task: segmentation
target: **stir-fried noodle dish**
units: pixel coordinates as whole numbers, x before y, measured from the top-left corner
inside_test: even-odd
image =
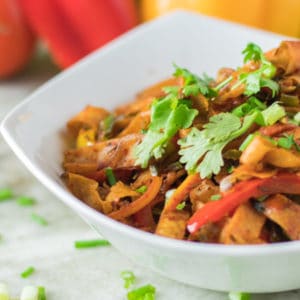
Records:
[[[109,217],[136,228],[170,238],[206,243],[237,244],[263,244],[300,239],[300,41],[284,41],[277,48],[265,53],[257,44],[249,43],[243,51],[244,64],[236,69],[222,67],[214,79],[205,74],[197,75],[175,64],[173,76],[139,93],[134,101],[116,108],[111,112],[99,107],[88,106],[67,122],[67,129],[72,141],[70,148],[65,153],[63,164],[64,172],[62,176],[71,192],[88,205]]]

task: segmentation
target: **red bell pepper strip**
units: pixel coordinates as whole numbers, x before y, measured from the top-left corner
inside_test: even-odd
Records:
[[[270,178],[260,179],[254,179],[237,183],[230,192],[225,193],[221,199],[217,201],[207,203],[204,207],[200,209],[192,216],[188,222],[187,228],[190,233],[194,233],[207,223],[212,222],[217,222],[225,216],[229,214],[240,205],[246,202],[251,198],[257,198],[262,196],[280,193],[295,194],[300,194],[300,177],[295,174],[287,173],[282,173]]]
[[[44,40],[58,65],[64,68],[69,66],[83,57],[134,26],[137,22],[137,18],[133,0],[37,0],[18,0],[32,29]]]

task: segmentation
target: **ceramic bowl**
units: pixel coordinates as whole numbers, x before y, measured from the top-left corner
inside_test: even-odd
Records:
[[[195,243],[164,238],[140,231],[115,221],[90,208],[71,194],[60,179],[64,145],[61,133],[68,119],[89,104],[101,106],[110,109],[133,98],[136,93],[146,87],[170,76],[173,71],[172,62],[176,63],[200,74],[205,72],[214,76],[219,68],[225,66],[235,67],[242,64],[241,50],[252,40],[266,50],[276,47],[284,37],[269,33],[186,12],[177,12],[140,26],[89,56],[71,68],[52,79],[36,91],[8,114],[1,126],[1,131],[8,144],[20,159],[44,186],[81,216],[125,255],[140,264],[172,279],[199,287],[223,291],[233,290],[253,292],[273,292],[300,288],[300,242],[292,242],[261,246],[232,246]]]

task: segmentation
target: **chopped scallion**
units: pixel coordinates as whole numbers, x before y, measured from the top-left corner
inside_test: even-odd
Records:
[[[22,278],[26,278],[33,274],[35,272],[35,268],[31,266],[26,269],[20,274]]]
[[[250,300],[250,295],[249,293],[237,292],[230,292],[228,296],[229,298],[229,300]]]
[[[180,203],[176,206],[176,210],[183,210],[185,208],[186,204],[186,202],[182,202]]]
[[[17,205],[18,204],[21,206],[31,206],[35,204],[36,203],[35,199],[34,199],[30,197],[25,196],[22,196],[18,197],[16,201],[17,201]]]
[[[136,192],[143,194],[147,191],[147,186],[145,185],[144,185],[140,186],[140,187],[136,189]]]
[[[222,194],[214,194],[216,195],[212,195],[210,198],[210,200],[215,201],[219,200],[219,198],[220,200],[222,196],[220,195]]]
[[[74,244],[75,248],[80,249],[84,248],[88,248],[104,246],[109,246],[111,245],[109,241],[107,240],[101,239],[98,239],[94,240],[85,240],[75,241]]]
[[[262,115],[264,120],[264,124],[262,125],[272,125],[274,124],[286,115],[286,113],[283,107],[281,107],[278,103],[274,102],[273,104],[263,111],[262,110]]]
[[[292,135],[287,135],[284,137],[280,137],[277,141],[277,145],[282,148],[287,149],[291,149],[295,142],[294,141],[294,136]]]
[[[0,283],[0,300],[9,300],[10,298],[9,292],[7,287],[6,284],[2,283]]]
[[[20,298],[20,300],[39,300],[38,295],[38,288],[34,286],[25,286],[22,290]]]
[[[232,81],[233,77],[231,76],[230,76],[216,86],[214,89],[217,93],[219,91],[224,87],[231,81]]]
[[[155,294],[156,290],[155,287],[149,284],[147,285],[146,285],[128,292],[127,297],[128,300],[155,300]]]
[[[254,134],[251,134],[247,136],[247,137],[240,146],[239,149],[240,151],[244,151],[252,141],[253,140],[255,136]]]
[[[121,272],[121,276],[124,281],[124,288],[129,289],[135,282],[136,278],[133,272],[132,271],[128,271],[126,270]]]
[[[112,168],[106,168],[105,171],[106,177],[109,184],[111,186],[115,185],[117,182],[116,178],[113,172]]]
[[[115,119],[113,115],[108,115],[102,122],[100,125],[101,129],[103,130],[104,134],[105,137],[110,134],[113,128],[114,123]]]
[[[11,199],[13,197],[13,193],[11,189],[9,188],[4,188],[0,189],[0,202]]]
[[[294,119],[299,126],[300,122],[300,112],[299,112],[294,115]]]
[[[43,226],[47,226],[48,225],[48,221],[43,217],[37,214],[33,213],[31,215],[31,219],[37,223]]]
[[[228,174],[231,174],[233,172],[234,168],[235,167],[231,165],[231,167],[230,165],[227,169]]]
[[[41,286],[39,286],[38,289],[38,300],[46,300],[46,294],[45,287]]]

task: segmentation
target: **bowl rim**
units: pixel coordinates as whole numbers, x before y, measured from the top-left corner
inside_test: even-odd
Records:
[[[133,36],[139,31],[149,28],[154,24],[158,25],[163,22],[181,17],[199,16],[199,14],[182,10],[176,10],[176,11],[160,17],[154,20],[140,25],[84,58],[73,66],[57,75],[45,83],[11,110],[2,121],[0,126],[0,130],[5,140],[12,150],[20,160],[37,179],[50,191],[67,205],[95,222],[102,224],[109,227],[113,230],[135,239],[155,246],[156,245],[163,248],[175,248],[180,252],[213,255],[222,255],[231,257],[261,256],[283,254],[300,253],[300,241],[279,242],[279,243],[259,245],[227,245],[221,244],[189,242],[184,240],[178,240],[160,236],[135,228],[112,219],[90,207],[70,193],[66,186],[64,188],[52,179],[28,157],[24,151],[15,140],[8,124],[11,119],[28,103],[29,103],[39,94],[46,90],[52,83],[62,79],[77,71],[78,67],[91,62],[95,59],[99,59],[101,56],[125,42]],[[206,16],[200,15],[201,17],[218,22],[221,24],[225,23],[259,32],[266,32],[266,31],[214,18]],[[274,33],[267,32],[267,34],[282,39],[291,37],[284,36]]]

